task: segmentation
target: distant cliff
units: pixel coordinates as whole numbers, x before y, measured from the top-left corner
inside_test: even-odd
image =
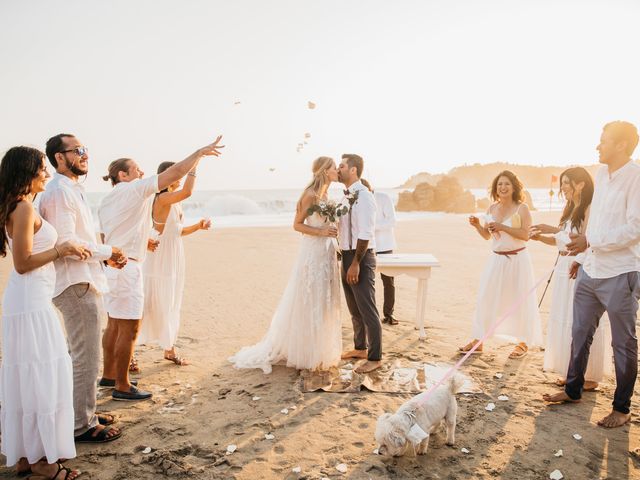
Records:
[[[557,177],[568,167],[564,166],[542,166],[521,165],[498,162],[488,164],[480,164],[466,165],[453,168],[446,175],[457,179],[463,188],[487,188],[495,176],[502,170],[511,170],[521,179],[526,188],[549,188],[552,175]],[[430,174],[426,172],[421,172],[411,177],[398,188],[415,188],[418,184],[427,183],[435,186],[444,175],[440,174]],[[599,165],[584,166],[593,176],[597,170]],[[557,188],[558,182],[553,185]]]

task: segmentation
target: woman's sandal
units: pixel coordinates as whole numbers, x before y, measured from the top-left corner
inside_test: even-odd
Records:
[[[176,355],[172,356],[169,356],[165,354],[163,359],[170,361],[179,366],[185,366],[190,365],[190,362],[186,358]]]
[[[95,436],[94,434],[97,428],[97,427],[91,428],[84,433],[74,438],[75,442],[80,443],[104,443],[116,440],[122,435],[121,431],[110,436],[109,437],[109,433],[114,427],[109,426],[102,428]]]
[[[142,371],[141,370],[138,364],[137,357],[136,359],[134,355],[130,361],[129,370],[130,373],[139,373]]]
[[[510,353],[508,358],[511,359],[518,359],[522,358],[527,355],[528,351],[528,347],[525,345],[519,344],[515,346],[514,350]]]
[[[59,480],[69,480],[77,478],[83,473],[78,470],[73,470],[70,468],[66,467],[61,463],[57,461],[58,470],[53,476],[49,477],[42,475],[36,474],[30,478],[36,479]],[[59,477],[60,473],[64,471],[65,473],[64,477]]]
[[[474,340],[470,342],[466,345],[458,348],[458,352],[463,355],[469,353],[469,351],[479,342]],[[482,345],[481,344],[478,348],[471,353],[472,355],[477,354],[481,354],[483,353],[482,349]]]

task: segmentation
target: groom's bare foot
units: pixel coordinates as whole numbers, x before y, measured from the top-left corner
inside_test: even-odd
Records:
[[[559,392],[555,394],[543,394],[543,400],[550,403],[576,403],[580,402],[580,399],[575,400],[570,397],[564,392]]]
[[[601,420],[597,422],[597,425],[606,428],[614,428],[622,426],[630,422],[631,415],[630,413],[626,414],[613,410],[612,412]]]
[[[351,359],[353,358],[358,359],[362,359],[367,358],[367,350],[359,350],[355,349],[343,353],[341,356],[341,359]]]
[[[367,361],[362,364],[363,365],[358,366],[355,370],[356,373],[368,373],[373,371],[381,367],[382,363],[381,361]]]

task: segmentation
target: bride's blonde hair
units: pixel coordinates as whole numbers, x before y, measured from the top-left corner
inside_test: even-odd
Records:
[[[329,183],[327,171],[329,168],[335,164],[333,158],[325,156],[321,156],[314,160],[312,167],[313,176],[311,182],[307,185],[302,194],[298,203],[298,205],[307,191],[312,191],[316,197],[317,200],[321,194],[322,188]]]

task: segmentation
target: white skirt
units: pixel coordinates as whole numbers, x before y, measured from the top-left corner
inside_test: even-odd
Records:
[[[555,270],[551,309],[547,325],[547,335],[544,359],[544,370],[554,372],[565,378],[567,373],[571,354],[573,314],[573,300],[576,280],[569,278],[569,267],[576,257],[561,256]],[[604,376],[612,374],[612,354],[609,321],[605,312],[593,338],[585,378],[590,381],[601,382]]]
[[[516,301],[521,302],[520,306],[498,326],[494,334],[506,336],[519,342],[525,342],[528,346],[543,345],[541,322],[537,306],[537,296],[535,290],[523,299],[520,298],[531,290],[535,283],[533,270],[528,250],[526,249],[512,255],[501,255],[491,252],[489,259],[482,274],[478,293],[476,310],[473,318],[472,336],[477,339],[483,337],[493,324],[500,319]]]
[[[8,466],[14,465],[23,456],[32,464],[45,456],[50,464],[60,459],[75,457],[72,365],[60,322],[52,303],[38,310],[24,313],[4,314],[2,318],[3,337],[2,342],[3,355],[0,373],[0,426],[2,433],[2,452],[6,457]]]

